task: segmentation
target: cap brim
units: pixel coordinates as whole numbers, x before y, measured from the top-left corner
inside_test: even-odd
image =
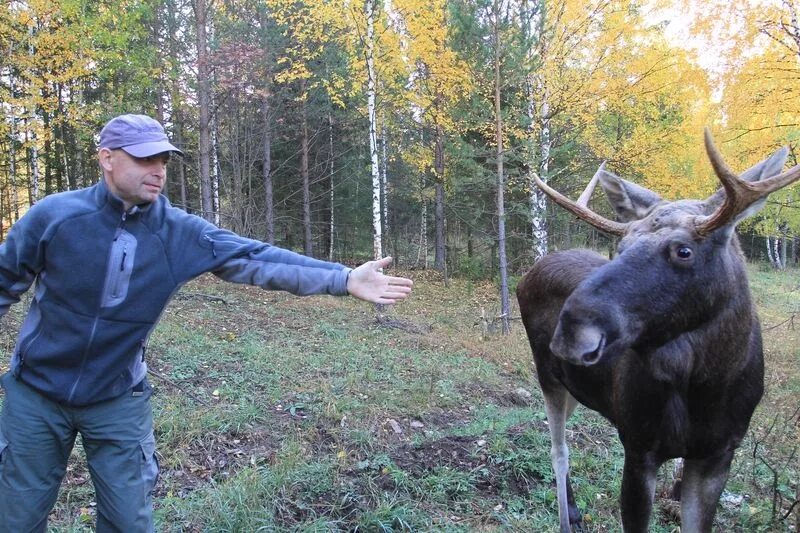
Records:
[[[132,156],[139,158],[143,158],[167,152],[174,152],[183,157],[183,152],[167,141],[158,141],[119,147]]]

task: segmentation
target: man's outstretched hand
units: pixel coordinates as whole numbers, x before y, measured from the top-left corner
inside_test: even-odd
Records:
[[[380,259],[364,263],[351,271],[347,283],[347,289],[349,294],[363,300],[379,304],[393,304],[404,299],[410,294],[413,284],[412,280],[405,278],[384,275],[381,270],[393,262],[391,256]]]

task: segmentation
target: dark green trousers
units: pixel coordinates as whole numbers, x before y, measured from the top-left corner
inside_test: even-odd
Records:
[[[152,493],[158,474],[150,396],[153,389],[145,382],[142,391],[131,391],[117,398],[85,407],[66,407],[51,401],[7,373],[0,380],[5,393],[0,421],[0,533],[46,532],[47,517],[55,502],[77,434],[81,434],[97,502],[97,532],[153,532]]]

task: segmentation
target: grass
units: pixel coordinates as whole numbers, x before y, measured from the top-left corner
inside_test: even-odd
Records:
[[[333,531],[555,531],[558,520],[549,454],[549,438],[533,364],[520,322],[514,322],[511,336],[482,339],[478,321],[482,308],[492,314],[497,297],[494,286],[454,278],[447,287],[432,273],[413,273],[416,283],[413,299],[389,311],[395,328],[376,324],[373,307],[353,300],[324,297],[300,298],[222,283],[209,276],[190,283],[172,303],[151,340],[148,355],[155,392],[153,398],[161,475],[155,499],[157,530],[170,532]],[[800,294],[797,272],[777,273],[754,267],[750,277],[764,327],[767,393],[738,452],[715,527],[735,531],[796,531],[800,508],[789,509],[798,498],[798,399],[800,395],[800,334],[797,328]],[[613,427],[593,412],[580,408],[568,425],[573,485],[588,531],[619,531],[618,500],[623,455]],[[90,531],[94,516],[93,491],[79,445],[49,523],[53,531]],[[652,530],[660,532],[678,531],[676,510],[662,497],[670,475],[662,468]],[[0,344],[9,353],[23,309],[20,305],[6,318]]]

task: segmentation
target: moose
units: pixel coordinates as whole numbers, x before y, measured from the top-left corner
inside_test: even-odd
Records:
[[[589,250],[569,250],[549,254],[538,261],[517,286],[517,297],[544,399],[551,440],[551,458],[555,473],[560,531],[566,533],[582,525],[570,486],[565,424],[578,402],[601,414],[615,425],[625,452],[620,501],[622,527],[628,533],[648,530],[658,469],[668,459],[682,458],[684,471],[680,491],[682,532],[711,531],[718,501],[727,479],[734,453],[745,434],[754,410],[762,397],[764,367],[760,326],[750,295],[744,259],[734,230],[738,223],[762,209],[769,194],[800,179],[800,165],[781,173],[789,150],[784,148],[738,176],[727,166],[706,129],[705,149],[722,188],[705,200],[666,201],[656,193],[606,171],[602,165],[578,201],[572,201],[534,176],[536,183],[555,203],[602,231],[620,237],[616,256],[611,261]],[[588,200],[599,181],[620,221],[606,219],[588,208]]]

